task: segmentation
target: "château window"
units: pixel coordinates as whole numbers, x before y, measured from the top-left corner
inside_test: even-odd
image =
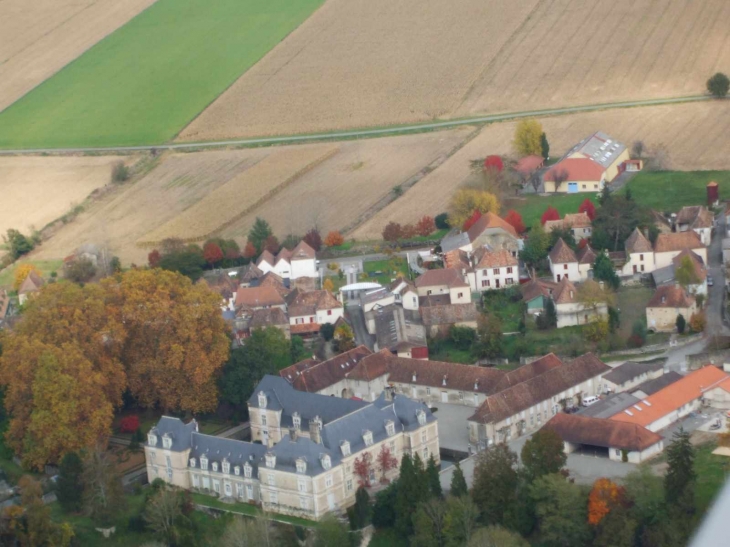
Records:
[[[247,462],[244,466],[244,476],[247,478],[251,478],[252,474],[252,468]]]
[[[298,473],[305,473],[306,471],[306,463],[303,459],[300,459],[296,460],[296,469]]]
[[[349,456],[351,452],[350,445],[349,441],[343,441],[341,444],[341,449],[343,456]]]
[[[388,436],[391,436],[395,434],[395,427],[394,422],[390,421],[389,420],[386,424],[386,431]]]
[[[230,473],[230,463],[226,461],[225,460],[222,464],[222,472],[228,474]]]
[[[419,410],[417,414],[418,421],[420,425],[425,425],[426,423],[426,415],[424,411],[423,410]]]
[[[190,467],[193,468],[196,466],[196,459],[194,458],[190,458]]]
[[[218,464],[217,462],[213,462],[212,465],[212,470],[213,472],[217,472],[218,470]]]
[[[203,470],[207,470],[208,468],[208,459],[204,456],[202,456],[200,460],[201,468]]]
[[[266,463],[266,467],[271,468],[275,468],[276,464],[276,457],[274,454],[268,453],[270,454],[266,454],[265,459]]]
[[[331,466],[331,460],[329,455],[326,454],[322,456],[322,465],[324,469],[329,469]]]
[[[298,430],[301,426],[301,418],[299,414],[295,412],[292,416],[294,428]]]
[[[331,475],[327,475],[325,479],[325,484],[326,488],[331,488],[333,485],[333,479]]]
[[[235,466],[234,469],[234,474],[237,476],[241,475],[240,474],[240,468],[239,466]]]
[[[171,449],[172,439],[167,435],[168,434],[164,435],[162,440],[163,442],[163,448],[167,449]]]
[[[157,439],[156,435],[152,434],[148,434],[148,444],[151,446],[156,446],[157,444]]]
[[[363,435],[363,439],[366,446],[371,446],[373,443],[373,436],[371,431],[365,431]]]
[[[263,409],[266,408],[267,404],[267,398],[263,391],[260,391],[258,395],[258,399],[259,407]]]
[[[264,426],[268,425],[267,424],[267,416],[264,414],[262,414],[261,417],[261,424]]]

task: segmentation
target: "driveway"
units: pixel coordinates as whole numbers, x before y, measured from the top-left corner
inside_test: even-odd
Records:
[[[361,345],[366,345],[370,350],[374,350],[375,341],[373,336],[368,333],[365,322],[364,314],[361,307],[356,302],[358,301],[353,301],[349,303],[346,308],[347,316],[351,323],[353,328],[353,333],[355,337],[356,344]]]
[[[467,453],[469,448],[468,427],[468,418],[473,415],[477,408],[472,406],[468,406],[452,404],[436,403],[435,405],[438,409],[435,415],[438,421],[439,435],[439,444],[443,448]]]
[[[725,283],[724,268],[722,264],[722,238],[726,232],[725,217],[723,213],[716,217],[716,228],[708,250],[708,260],[709,264],[708,273],[713,279],[714,283],[712,287],[708,287],[708,295],[706,311],[707,317],[707,325],[706,332],[711,335],[726,335],[730,334],[730,330],[723,321],[722,309],[724,305],[725,291]]]

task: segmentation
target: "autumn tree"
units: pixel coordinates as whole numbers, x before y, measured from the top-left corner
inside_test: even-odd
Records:
[[[555,166],[548,171],[545,175],[545,180],[552,181],[554,184],[554,191],[558,192],[562,184],[568,180],[569,174],[567,170],[559,166]]]
[[[427,216],[423,216],[416,225],[416,229],[417,233],[421,236],[426,237],[436,231],[436,226],[433,217]]]
[[[28,276],[32,272],[41,277],[41,272],[34,264],[30,263],[24,263],[17,266],[14,274],[14,278],[13,289],[17,291]]]
[[[389,447],[384,442],[376,458],[377,466],[381,473],[381,483],[385,483],[387,480],[387,473],[398,466],[398,460],[391,452]]]
[[[324,244],[328,247],[340,246],[345,242],[344,238],[339,231],[331,231],[325,236]]]
[[[513,146],[518,156],[522,157],[532,155],[542,155],[542,136],[544,132],[541,123],[534,119],[523,119],[517,124],[514,135]]]
[[[595,481],[588,499],[588,523],[594,526],[596,526],[617,506],[623,503],[624,499],[624,490],[608,478],[600,478]]]
[[[337,351],[344,352],[354,348],[355,344],[354,335],[351,327],[346,324],[342,324],[336,328],[334,334],[334,338],[336,341]]]
[[[550,246],[550,235],[546,233],[541,223],[537,221],[531,229],[528,237],[523,249],[520,253],[520,257],[529,268],[536,268],[547,259]]]
[[[595,281],[589,279],[579,286],[577,293],[577,300],[587,309],[595,311],[604,305],[611,306],[615,303],[615,294],[607,288],[603,288]]]
[[[686,255],[680,260],[680,264],[675,268],[675,277],[678,283],[686,290],[692,285],[697,285],[700,281],[695,265],[691,257]]]
[[[480,211],[475,210],[472,214],[464,223],[462,227],[462,231],[467,231],[480,219],[482,215]]]
[[[706,316],[704,312],[700,311],[692,314],[689,321],[690,329],[695,333],[699,333],[704,332],[707,325],[707,321]]]
[[[332,292],[334,291],[334,283],[331,278],[327,278],[323,281],[322,288],[325,290]]]
[[[590,198],[586,198],[581,204],[578,210],[579,213],[585,213],[589,217],[591,221],[595,218],[596,212],[596,208],[594,202]]]
[[[562,439],[552,428],[544,427],[531,436],[525,443],[521,452],[521,458],[526,472],[533,480],[545,475],[560,472],[568,459],[564,451],[564,444]]]
[[[255,246],[251,241],[247,241],[247,243],[244,249],[243,253],[243,257],[250,260],[257,256],[257,250]]]
[[[263,245],[263,250],[266,250],[275,255],[278,253],[281,247],[278,240],[274,235],[270,235],[264,240]]]
[[[318,229],[316,227],[309,230],[305,235],[303,239],[306,243],[316,251],[320,251],[322,244],[322,239]]]
[[[416,226],[413,224],[407,224],[402,226],[401,239],[411,239],[417,236],[418,234]]]
[[[490,155],[485,158],[483,165],[484,170],[492,170],[498,172],[502,172],[504,168],[504,164],[502,158],[497,155]]]
[[[150,529],[159,537],[169,545],[176,545],[179,538],[179,528],[182,520],[185,518],[183,512],[183,500],[181,492],[168,486],[164,486],[157,491],[149,500],[144,512],[144,519]]]
[[[215,242],[209,242],[204,245],[203,250],[203,254],[204,258],[209,265],[213,266],[218,263],[224,258],[224,254],[221,248]]]
[[[548,206],[547,208],[541,217],[541,224],[544,225],[547,221],[556,220],[560,220],[560,214],[553,206]]]
[[[492,193],[481,190],[470,188],[463,188],[456,191],[450,203],[449,219],[450,225],[456,227],[461,226],[476,210],[483,214],[490,212],[497,214],[500,208],[500,204],[498,198]]]
[[[22,519],[23,523],[14,527],[16,531],[16,538],[22,546],[38,546],[69,547],[74,536],[73,528],[67,523],[58,524],[53,522],[51,515],[51,509],[43,500],[43,490],[40,483],[28,475],[21,477],[18,484],[20,491],[20,501],[22,513],[17,514],[18,520]]]
[[[494,358],[499,357],[502,353],[502,346],[503,334],[502,323],[499,317],[494,313],[489,315],[481,315],[477,320],[477,340],[474,345],[474,352],[481,358]]]
[[[360,457],[356,458],[353,464],[353,472],[358,478],[358,484],[363,487],[370,487],[371,485],[370,478],[373,467],[372,466],[372,455],[366,451]]]
[[[248,234],[248,240],[255,246],[258,255],[260,253],[265,249],[265,242],[269,237],[273,235],[273,232],[270,225],[263,219],[257,217],[255,220],[253,225]]]
[[[160,251],[154,248],[148,255],[148,265],[152,268],[156,268],[160,266],[160,262],[162,257]]]
[[[523,234],[526,230],[522,217],[519,213],[514,210],[509,210],[504,218],[505,221],[512,225],[515,230],[518,234]]]
[[[391,221],[385,227],[382,232],[382,236],[384,240],[390,242],[394,242],[402,238],[402,226],[398,223]]]
[[[106,525],[114,519],[124,507],[125,501],[121,478],[108,454],[101,446],[97,446],[95,449],[88,451],[84,463],[84,468],[82,479],[84,486],[84,504],[88,513],[95,522],[102,525]]]

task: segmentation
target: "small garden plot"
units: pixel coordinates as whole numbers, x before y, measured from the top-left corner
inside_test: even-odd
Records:
[[[366,281],[371,281],[379,283],[382,285],[388,285],[395,278],[399,275],[408,276],[409,272],[409,267],[405,258],[399,257],[391,257],[393,258],[367,262],[363,263],[364,275],[363,276]]]
[[[518,288],[513,287],[506,289],[498,289],[482,292],[482,299],[483,311],[487,314],[495,315],[499,318],[502,324],[502,329],[504,333],[518,332],[519,328],[520,322],[524,314],[524,305],[521,294]]]

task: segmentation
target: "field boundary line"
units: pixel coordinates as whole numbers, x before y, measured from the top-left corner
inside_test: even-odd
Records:
[[[654,106],[713,100],[719,100],[709,95],[694,95],[682,97],[617,102],[506,113],[397,126],[284,136],[183,143],[171,143],[155,145],[108,147],[11,149],[0,150],[0,155],[47,154],[121,153],[126,152],[175,150],[178,151],[195,151],[205,149],[236,147],[261,147],[324,141],[418,133],[469,125],[485,124],[523,119],[614,109]]]

